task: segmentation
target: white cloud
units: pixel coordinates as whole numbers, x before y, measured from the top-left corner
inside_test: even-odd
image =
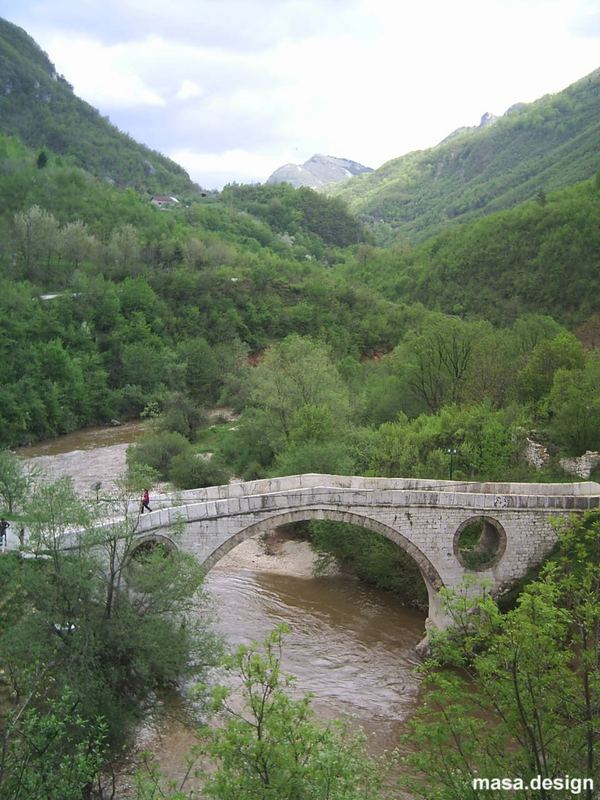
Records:
[[[348,157],[374,167],[411,150],[431,146],[459,126],[477,124],[483,112],[501,113],[517,101],[529,102],[546,93],[558,91],[598,66],[598,31],[593,21],[594,0],[422,0],[418,3],[377,0],[174,0],[166,6],[157,0],[121,0],[117,14],[113,0],[106,0],[103,17],[93,3],[80,4],[76,17],[80,30],[65,33],[67,0],[21,0],[19,23],[30,31],[82,97],[110,115],[117,125],[152,147],[198,161],[214,175],[239,171],[238,180],[267,178],[273,160],[301,162],[316,152]],[[62,30],[44,27],[40,20],[62,18]],[[27,14],[40,25],[27,28]],[[101,27],[104,44],[94,32]]]
[[[69,36],[54,33],[44,44],[56,66],[57,71],[63,74],[74,87],[76,94],[101,109],[129,108],[139,106],[165,106],[166,102],[163,96],[153,87],[135,70],[129,59],[126,45],[107,47],[87,35]]]
[[[184,79],[181,84],[175,96],[176,99],[184,101],[200,97],[204,94],[203,88],[196,82],[188,79]]]
[[[251,183],[264,181],[282,162],[283,154],[263,155],[240,149],[234,149],[218,153],[202,153],[189,150],[176,150],[169,153],[169,157],[184,167],[189,173],[193,180],[208,189],[221,188],[224,184],[235,181]]]

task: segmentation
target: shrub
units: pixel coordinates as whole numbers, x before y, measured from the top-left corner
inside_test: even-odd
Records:
[[[182,434],[175,432],[158,432],[144,437],[136,444],[127,449],[127,462],[130,470],[142,463],[155,469],[161,478],[167,479],[171,462],[175,456],[191,449],[191,445]]]
[[[229,474],[219,463],[212,460],[206,460],[199,454],[194,453],[190,448],[174,456],[169,467],[168,477],[179,489],[191,489],[228,483]]]

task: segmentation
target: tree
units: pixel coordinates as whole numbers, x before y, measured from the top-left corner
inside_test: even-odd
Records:
[[[8,715],[3,729],[0,748],[0,796],[14,800],[31,800],[42,797],[46,800],[81,800],[86,787],[91,786],[103,764],[106,746],[105,741],[106,727],[101,719],[91,721],[83,719],[78,713],[76,700],[67,692],[57,699],[48,701],[45,712],[39,710],[39,695],[33,692],[18,708]]]
[[[348,392],[339,374],[330,360],[326,347],[309,339],[293,334],[269,349],[251,375],[250,403],[266,412],[271,425],[273,440],[287,441],[290,437],[295,416],[303,406],[322,406],[329,409],[337,424],[343,424],[347,419],[349,411]]]
[[[23,265],[25,276],[33,280],[44,281],[49,277],[48,271],[52,257],[58,252],[59,244],[59,227],[58,222],[52,214],[36,205],[26,211],[16,214],[14,218],[14,229],[17,249]]]
[[[480,325],[474,324],[469,325],[457,319],[438,315],[430,320],[422,333],[410,339],[409,344],[412,356],[411,361],[413,366],[409,381],[416,395],[424,401],[429,410],[434,413],[446,404],[455,404],[463,399],[462,390],[471,364],[475,342],[481,334]]]
[[[587,450],[600,450],[600,399],[597,394],[600,384],[600,356],[589,357],[583,368],[574,370],[560,369],[556,371],[548,399],[548,406],[550,413],[549,431],[554,441],[558,444],[570,455],[580,455]]]
[[[206,739],[203,749],[217,763],[217,770],[207,780],[203,788],[204,796],[218,800],[350,800],[382,799],[385,774],[389,766],[384,767],[384,761],[368,757],[364,750],[364,737],[351,732],[348,724],[334,721],[324,727],[315,721],[309,694],[297,700],[290,697],[287,690],[293,685],[293,679],[281,671],[281,650],[284,627],[280,627],[268,636],[261,647],[256,645],[242,646],[226,661],[226,669],[236,674],[241,684],[242,711],[235,709],[228,704],[229,689],[218,686],[214,693],[214,709],[226,712],[224,726],[204,731]]]
[[[471,362],[464,384],[462,394],[466,402],[472,403],[488,401],[496,408],[502,407],[510,394],[514,382],[515,368],[515,357],[510,334],[503,330],[494,329],[491,325],[487,325],[487,330],[483,327],[474,344]]]
[[[236,410],[241,410],[247,401],[249,376],[251,369],[248,359],[249,347],[239,339],[235,338],[224,342],[218,342],[213,348],[213,352],[220,367],[219,381],[221,385],[219,403],[233,405]]]
[[[143,437],[136,443],[128,447],[126,456],[129,469],[132,474],[141,467],[148,467],[155,471],[155,475],[167,480],[171,462],[175,456],[188,452],[191,448],[189,441],[181,433],[174,431],[159,431],[155,433],[151,432]]]
[[[526,800],[559,800],[570,787],[551,783],[556,777],[577,776],[582,782],[575,792],[590,800],[595,796],[591,783],[597,785],[600,777],[600,664],[597,656],[600,643],[600,517],[597,511],[565,521],[560,528],[558,553],[545,568],[540,579],[525,587],[517,607],[503,616],[487,592],[475,599],[472,592],[448,597],[447,607],[456,627],[433,639],[433,657],[424,664],[425,703],[413,722],[409,736],[414,753],[407,758],[408,770],[402,784],[416,796],[444,800],[468,800],[505,797],[505,787],[493,782],[501,776],[518,776],[523,785],[513,796]],[[487,789],[473,779],[492,781]],[[531,784],[540,775],[541,785]],[[443,665],[456,669],[439,669]]]
[[[223,467],[216,458],[210,454],[195,453],[191,448],[174,456],[169,467],[169,478],[178,489],[192,489],[226,484],[231,476],[230,472]]]
[[[82,261],[89,257],[97,247],[97,241],[93,236],[89,234],[87,227],[80,219],[66,224],[60,231],[59,244],[60,252],[64,259],[72,265],[74,269],[78,268]]]
[[[15,516],[23,511],[36,479],[40,473],[35,468],[27,466],[8,450],[1,450],[0,455],[0,515],[9,519],[15,519]]]
[[[184,242],[182,246],[184,263],[189,267],[193,269],[198,268],[206,264],[208,260],[208,250],[206,244],[198,238],[192,237]]]
[[[185,376],[187,388],[194,401],[200,404],[216,399],[217,380],[220,372],[216,357],[205,338],[196,338],[185,341],[178,350],[185,363]]]
[[[520,394],[523,399],[536,402],[542,399],[551,389],[555,372],[559,369],[575,369],[582,368],[585,360],[585,353],[582,345],[573,334],[565,332],[553,338],[544,340],[535,346],[526,364],[517,375],[517,386]]]
[[[162,403],[162,411],[156,425],[159,431],[170,432],[175,432],[184,436],[191,441],[199,427],[206,425],[207,420],[201,408],[192,401],[189,396],[181,392],[172,392],[165,397]]]
[[[345,442],[331,439],[323,441],[308,441],[301,443],[291,443],[276,457],[273,474],[285,476],[312,473],[351,475],[355,473],[355,465]]]
[[[1,560],[2,596],[0,603],[0,678],[4,700],[0,710],[0,730],[8,730],[29,696],[28,708],[42,715],[51,711],[53,702],[68,695],[77,714],[88,726],[103,719],[103,739],[109,749],[123,744],[142,711],[162,690],[173,687],[183,675],[201,677],[205,666],[214,662],[216,648],[205,621],[191,612],[198,599],[204,572],[197,560],[181,551],[146,545],[138,549],[139,491],[151,479],[146,471],[137,471],[132,481],[120,483],[117,496],[105,504],[81,503],[66,480],[38,486],[27,513],[31,535],[28,545],[32,558]],[[170,534],[177,538],[176,524]]]
[[[554,338],[560,334],[565,332],[558,322],[551,317],[546,315],[529,313],[522,315],[517,319],[512,327],[511,332],[516,341],[517,350],[520,354],[529,355],[534,348],[543,341]]]
[[[131,341],[123,344],[121,355],[121,378],[123,383],[140,386],[147,395],[157,388],[163,376],[165,363],[164,356],[164,350],[157,342],[157,338],[150,335],[146,341]]]
[[[290,433],[290,441],[295,444],[300,444],[310,442],[323,442],[334,439],[339,433],[339,429],[336,425],[336,421],[330,409],[325,405],[307,404],[298,409],[293,418]]]
[[[139,260],[141,251],[138,232],[132,225],[126,224],[116,229],[112,232],[108,248],[109,259],[117,266],[119,274],[132,274],[134,268],[137,264]]]
[[[273,436],[272,421],[264,411],[250,408],[243,413],[231,434],[223,438],[218,444],[218,453],[226,464],[230,465],[234,473],[241,476],[246,480],[251,480],[265,476],[267,469],[271,464],[275,455],[272,442]]]

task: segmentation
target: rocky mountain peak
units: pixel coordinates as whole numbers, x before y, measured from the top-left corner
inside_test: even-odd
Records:
[[[485,112],[482,116],[480,120],[479,127],[481,128],[488,127],[496,123],[498,119],[497,116],[489,112]]]
[[[315,189],[319,189],[329,184],[343,182],[356,175],[373,172],[371,168],[349,159],[334,157],[322,154],[315,154],[302,165],[294,164],[287,164],[275,170],[268,179],[266,183],[289,183],[296,188],[304,186]]]

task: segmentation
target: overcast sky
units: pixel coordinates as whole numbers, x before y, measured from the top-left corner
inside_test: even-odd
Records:
[[[205,188],[217,188],[229,181],[264,181],[275,168],[287,162],[301,163],[315,153],[346,157],[374,167],[411,150],[432,146],[457,127],[477,124],[484,111],[500,114],[517,101],[527,102],[563,88],[600,66],[600,0],[0,0],[0,14],[26,30],[41,46],[78,95],[96,107],[124,132],[175,159]]]

